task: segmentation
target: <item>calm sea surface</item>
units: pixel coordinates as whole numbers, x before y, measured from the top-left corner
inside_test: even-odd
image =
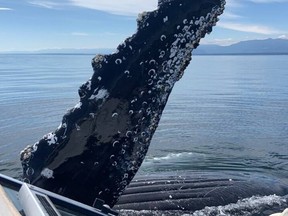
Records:
[[[150,173],[164,171],[186,170],[193,171],[234,171],[244,173],[258,173],[279,178],[284,180],[288,178],[288,56],[194,56],[192,61],[184,76],[176,85],[170,97],[159,126],[155,134],[146,159],[139,173]],[[35,143],[45,134],[57,128],[66,110],[73,107],[78,101],[77,91],[79,86],[91,77],[92,71],[90,64],[93,55],[2,55],[0,57],[0,172],[18,178],[21,174],[21,166],[19,160],[19,153],[26,145]]]

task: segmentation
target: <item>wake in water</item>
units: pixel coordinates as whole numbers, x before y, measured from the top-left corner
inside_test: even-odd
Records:
[[[280,209],[288,208],[287,207],[288,205],[287,200],[288,202],[287,196],[282,197],[275,195],[272,195],[268,196],[262,196],[264,197],[255,196],[241,200],[234,204],[230,204],[225,206],[211,207],[206,207],[205,209],[198,211],[195,212],[191,215],[196,216],[218,215],[225,216],[255,216],[259,215],[260,216],[269,215],[274,212],[276,212]]]
[[[275,195],[268,196],[253,196],[253,197],[240,200],[236,203],[223,206],[209,207],[204,208],[204,209],[193,212],[177,211],[144,211],[122,210],[120,211],[120,215],[125,216],[133,216],[137,215],[146,216],[160,216],[158,215],[165,216],[267,216],[273,213],[284,209],[288,207],[288,197],[286,196],[283,197]]]
[[[198,157],[205,157],[205,155],[204,154],[189,152],[182,152],[180,153],[170,153],[165,156],[158,156],[152,157],[147,156],[147,157],[144,161],[144,166],[147,165],[155,163],[159,163],[167,161],[168,162],[173,162],[182,161],[186,159],[190,159]]]

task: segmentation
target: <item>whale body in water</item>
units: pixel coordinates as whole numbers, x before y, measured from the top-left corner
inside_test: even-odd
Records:
[[[154,173],[137,175],[126,189],[114,207],[126,216],[134,215],[164,215],[170,216],[191,215],[195,216],[206,215],[239,215],[252,216],[257,215],[265,216],[283,209],[288,208],[288,185],[287,181],[278,179],[273,177],[255,173],[248,173],[225,171],[227,172],[211,171],[180,171],[172,173],[168,172]]]
[[[26,147],[21,153],[21,160],[23,168],[23,180],[40,187],[92,206],[97,198],[104,200],[111,207],[115,204],[124,190],[134,177],[144,159],[153,135],[158,125],[162,113],[175,82],[181,78],[191,59],[192,52],[199,44],[201,38],[210,33],[224,10],[225,0],[162,0],[158,2],[158,7],[155,11],[145,12],[139,15],[137,32],[118,46],[117,52],[109,55],[98,55],[91,61],[94,72],[91,78],[79,88],[80,102],[65,114],[59,127],[54,131],[46,135],[33,145]]]

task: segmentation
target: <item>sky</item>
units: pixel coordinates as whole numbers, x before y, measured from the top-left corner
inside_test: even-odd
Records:
[[[157,0],[46,0],[0,0],[0,52],[11,51],[33,51],[45,49],[62,49],[75,48],[79,49],[94,48],[114,48],[128,37],[135,33],[136,29],[136,18],[141,11],[150,11],[157,8]],[[242,41],[256,39],[279,38],[288,39],[288,0],[226,0],[226,8],[224,13],[211,34],[205,37],[200,44],[209,44],[228,45]]]

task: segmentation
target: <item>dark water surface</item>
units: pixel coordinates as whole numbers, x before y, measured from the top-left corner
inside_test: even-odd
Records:
[[[246,174],[255,173],[271,176],[287,181],[288,177],[288,56],[266,56],[194,56],[192,61],[184,76],[176,85],[171,95],[151,144],[148,154],[139,174],[144,174],[165,171],[210,171],[225,172],[229,171]],[[18,178],[21,174],[21,166],[19,160],[19,153],[26,145],[35,143],[45,134],[57,128],[66,110],[73,107],[78,101],[77,91],[79,86],[91,77],[92,71],[90,64],[93,55],[2,55],[0,57],[0,172],[7,175]]]

